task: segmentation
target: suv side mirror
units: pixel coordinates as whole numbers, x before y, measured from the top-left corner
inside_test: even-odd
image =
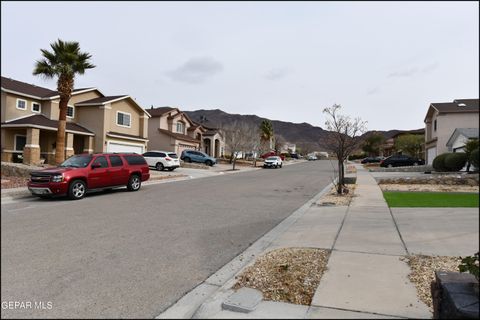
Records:
[[[96,162],[92,164],[91,167],[93,169],[100,168],[101,166],[101,164],[97,162]]]

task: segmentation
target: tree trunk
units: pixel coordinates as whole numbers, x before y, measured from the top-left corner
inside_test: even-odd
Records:
[[[236,170],[235,169],[236,161],[236,153],[233,159],[233,164],[232,171]]]
[[[66,118],[68,99],[62,98],[61,96],[59,104],[59,118],[57,132],[56,142],[55,157],[55,161],[56,165],[61,164],[65,159],[65,138],[66,122]]]
[[[339,176],[337,184],[337,194],[343,194],[344,178],[343,161],[339,159],[338,162],[338,168]]]

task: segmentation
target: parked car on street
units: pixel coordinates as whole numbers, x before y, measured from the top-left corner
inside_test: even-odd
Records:
[[[383,160],[381,160],[380,165],[382,167],[390,167],[409,166],[424,165],[425,161],[421,159],[413,158],[407,155],[393,155],[389,157],[388,157]]]
[[[203,163],[209,166],[213,166],[217,163],[216,159],[202,152],[193,150],[183,150],[180,159],[188,163],[191,162]]]
[[[381,157],[367,157],[361,160],[362,165],[363,164],[372,163],[379,163],[385,158]]]
[[[157,171],[162,171],[165,169],[172,171],[180,166],[180,162],[176,153],[172,152],[162,151],[147,151],[143,155],[149,167],[155,167]]]
[[[272,156],[265,159],[263,166],[265,168],[278,168],[278,167],[282,168],[283,164],[282,159],[278,156]]]
[[[57,167],[30,172],[30,180],[27,184],[29,190],[32,194],[43,198],[60,195],[67,195],[70,199],[75,200],[83,198],[88,191],[107,189],[120,186],[126,186],[129,191],[136,191],[140,189],[142,181],[148,180],[150,176],[148,165],[143,156],[133,153],[104,153],[100,154],[85,154],[75,155],[69,158]]]
[[[308,154],[307,159],[310,161],[318,160],[317,156],[313,154],[309,155]]]
[[[290,156],[292,159],[299,159],[299,155],[296,153],[291,153]]]

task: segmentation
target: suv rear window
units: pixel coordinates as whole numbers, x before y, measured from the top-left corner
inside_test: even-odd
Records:
[[[123,165],[123,163],[120,156],[112,156],[108,157],[110,158],[111,165],[112,167],[121,166]]]
[[[168,156],[175,159],[178,158],[177,154],[175,153],[169,153]]]
[[[125,155],[124,157],[127,162],[129,165],[133,165],[146,164],[146,163],[145,159],[141,156],[137,155]]]

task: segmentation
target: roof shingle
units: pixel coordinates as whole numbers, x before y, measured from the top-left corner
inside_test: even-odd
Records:
[[[42,115],[34,115],[7,122],[2,122],[1,125],[7,127],[10,125],[15,125],[36,126],[41,126],[50,128],[53,130],[57,130],[58,126],[58,121],[49,119]],[[88,134],[93,134],[93,132],[73,122],[67,122],[66,127],[66,131],[75,131]]]

